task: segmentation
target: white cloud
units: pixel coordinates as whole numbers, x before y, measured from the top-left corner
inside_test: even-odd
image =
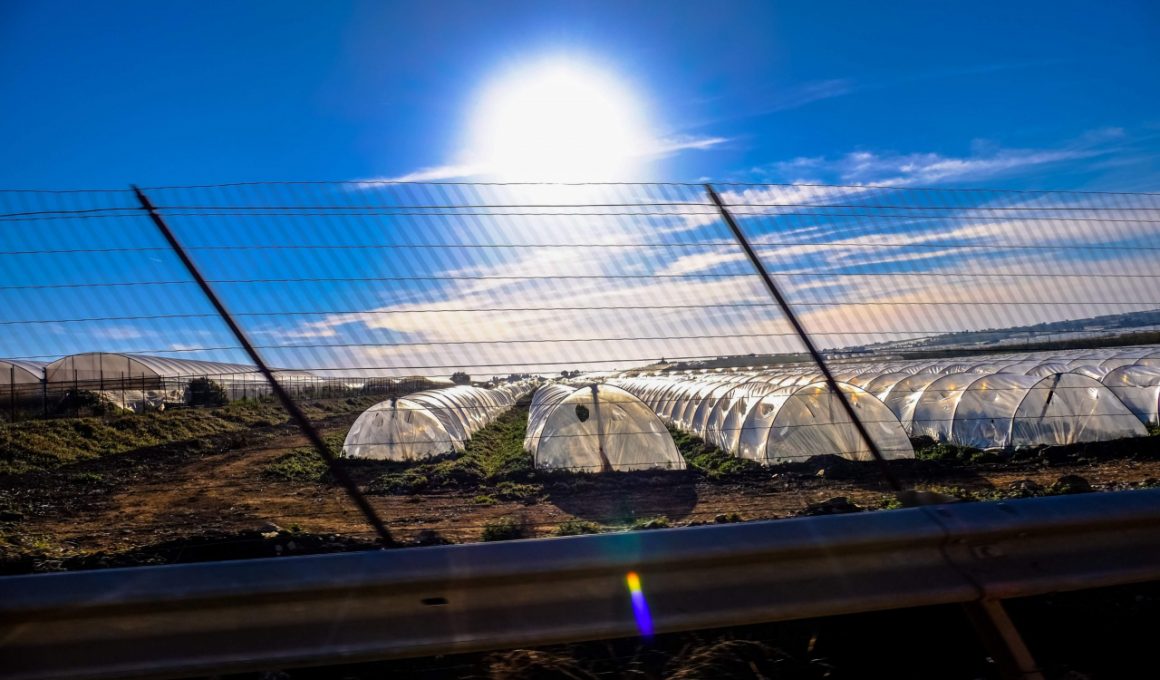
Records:
[[[391,183],[415,183],[481,177],[496,174],[496,168],[487,162],[473,161],[464,161],[421,168],[398,176],[373,178],[360,180],[355,183],[356,188],[373,188],[379,185]],[[653,160],[673,155],[685,151],[708,151],[729,142],[729,138],[718,136],[673,135],[666,137],[657,137],[646,141],[632,154],[642,160]]]
[[[357,185],[363,188],[368,188],[379,184],[392,183],[425,182],[465,178],[486,174],[488,168],[476,164],[463,163],[459,164],[447,164],[422,168],[396,177],[385,177],[362,180]]]
[[[800,178],[810,176],[818,183],[837,182],[852,185],[875,185],[899,187],[933,185],[951,182],[978,181],[1007,176],[1038,167],[1105,156],[1115,150],[1114,144],[1124,138],[1124,130],[1117,128],[1104,128],[1090,131],[1056,148],[1003,148],[981,140],[974,142],[971,154],[957,157],[933,152],[853,151],[837,158],[821,157],[799,157],[754,170],[756,174],[790,180],[795,183],[810,183]]]

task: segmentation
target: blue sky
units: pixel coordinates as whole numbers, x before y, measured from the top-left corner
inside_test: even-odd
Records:
[[[567,53],[601,64],[635,85],[665,135],[728,139],[706,152],[676,154],[654,173],[665,179],[796,179],[779,163],[818,157],[836,161],[858,150],[890,158],[929,153],[949,158],[989,157],[1010,150],[1056,150],[1099,130],[1123,130],[1112,158],[978,176],[985,185],[1155,190],[1160,129],[1159,47],[1160,7],[1150,2],[892,3],[504,2],[165,2],[43,2],[6,2],[0,10],[0,133],[6,139],[0,186],[38,188],[111,187],[260,180],[389,178],[453,160],[477,88],[499,69],[548,54]]]
[[[925,195],[912,187],[988,187],[1094,191],[1160,191],[1159,7],[1154,3],[860,3],[428,2],[424,3],[10,2],[0,5],[0,188],[113,188],[275,180],[485,179],[471,162],[468,133],[481,90],[499,75],[548,58],[573,60],[622,82],[647,113],[649,140],[637,180],[847,184],[852,190],[735,187],[724,196],[743,213],[777,202],[954,202],[938,219],[890,213],[872,221],[800,210],[742,217],[771,268],[815,273],[784,279],[826,345],[898,338],[912,331],[987,327],[1160,306],[1144,273],[1154,271],[1155,201],[1129,206],[1136,221],[1094,223],[1074,219],[1083,195]],[[721,307],[722,301],[764,302],[721,224],[685,215],[567,220],[546,216],[433,218],[353,214],[341,218],[172,216],[175,228],[210,276],[219,280],[321,278],[346,281],[219,284],[223,295],[278,362],[306,366],[543,364],[617,356],[691,355],[786,349],[781,322],[765,309]],[[228,336],[206,316],[210,309],[186,284],[28,290],[23,286],[180,280],[184,276],[146,222],[113,215],[99,220],[45,220],[4,227],[0,299],[9,328],[0,355],[49,357],[82,349],[170,351],[194,358],[239,359]],[[463,199],[434,190],[355,185],[319,190],[320,201],[351,202],[353,195],[390,205]],[[717,340],[586,344],[472,345],[480,339],[711,336]],[[537,271],[541,274],[706,276],[632,283],[496,282]],[[272,189],[235,194],[160,192],[163,204],[286,201]],[[545,307],[569,300],[613,300],[621,311],[478,312],[471,309]],[[62,246],[77,248],[158,248],[117,253],[7,255]],[[576,249],[509,247],[550,241],[608,248],[596,259]],[[695,309],[645,315],[631,311],[674,299]],[[113,194],[75,197],[76,204],[133,205]],[[8,195],[3,212],[27,211],[36,197]],[[379,250],[321,251],[313,246],[371,243]],[[1062,261],[1079,273],[1067,285],[1050,278]],[[1041,250],[1010,248],[1025,242],[1060,246],[1049,263]],[[291,244],[299,250],[222,250],[238,245]],[[618,195],[625,202],[656,200],[657,188]],[[1011,274],[972,287],[979,270]],[[526,197],[492,194],[478,200],[516,203]],[[679,189],[681,201],[702,201],[693,189]],[[955,299],[954,313],[926,302]],[[484,248],[449,249],[468,238]],[[595,194],[556,198],[591,203]],[[323,341],[363,347],[316,348]],[[1107,273],[1141,274],[1126,283]],[[940,277],[957,285],[933,290]]]

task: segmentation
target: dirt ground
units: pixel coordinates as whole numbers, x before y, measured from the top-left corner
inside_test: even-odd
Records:
[[[185,454],[181,446],[166,446],[81,461],[59,472],[13,476],[1,485],[9,506],[23,509],[0,516],[2,571],[8,573],[198,559],[191,552],[208,545],[225,546],[208,558],[230,557],[229,542],[262,542],[264,554],[295,554],[366,547],[375,537],[343,491],[335,484],[290,481],[265,473],[270,463],[308,442],[290,426],[285,424],[261,428],[256,443],[200,447],[196,454]],[[544,483],[542,493],[512,501],[471,488],[428,491],[411,495],[369,495],[370,502],[386,520],[397,541],[418,544],[480,541],[488,524],[509,516],[525,536],[554,536],[565,521],[579,519],[616,531],[658,517],[650,527],[778,518],[827,510],[817,505],[840,496],[865,510],[889,507],[888,488],[869,464],[828,465],[824,462],[772,468],[724,481],[691,472],[588,476],[582,484]],[[1153,485],[1160,476],[1160,455],[1094,456],[1082,452],[1032,456],[1020,462],[948,465],[902,460],[893,469],[904,485],[966,496],[1019,495],[1020,489],[1049,487],[1070,474],[1081,477],[1096,490]],[[342,436],[358,413],[336,415],[317,424],[324,436]],[[168,546],[163,553],[107,560],[148,546]],[[363,486],[372,480],[362,474]],[[852,509],[838,502],[838,510]]]

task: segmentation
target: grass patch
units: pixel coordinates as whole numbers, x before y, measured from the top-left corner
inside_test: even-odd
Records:
[[[254,428],[278,426],[288,423],[288,418],[281,406],[268,399],[238,400],[218,408],[182,409],[137,414],[125,413],[101,417],[60,418],[0,424],[0,474],[19,474],[48,470],[97,457],[181,442],[190,442],[193,449],[209,447],[213,436],[235,433],[241,442],[246,441]],[[347,413],[357,413],[380,400],[378,395],[325,402],[304,402],[300,405],[311,419],[320,419]]]
[[[503,500],[527,501],[539,497],[543,490],[539,484],[528,484],[536,479],[532,456],[522,449],[531,397],[527,397],[507,412],[479,431],[468,441],[463,452],[453,457],[443,457],[439,460],[407,464],[403,470],[393,470],[374,480],[366,489],[371,493],[411,494],[420,491],[434,491],[450,489],[476,489],[489,484],[496,485],[492,495]],[[400,463],[390,463],[386,465],[398,467]]]
[[[322,482],[329,479],[329,469],[325,462],[312,447],[303,447],[294,449],[278,458],[264,467],[263,473],[271,477],[285,481],[294,482]]]
[[[690,467],[711,480],[720,480],[731,479],[762,470],[762,466],[757,462],[737,457],[707,443],[694,435],[680,431],[670,426],[669,430],[679,451]]]

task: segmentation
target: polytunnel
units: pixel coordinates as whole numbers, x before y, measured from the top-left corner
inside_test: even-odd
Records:
[[[939,379],[941,374],[933,372],[920,372],[911,375],[896,383],[890,390],[883,402],[899,420],[906,432],[912,434],[912,423],[914,411],[917,404],[927,386]]]
[[[511,407],[520,394],[509,389],[486,389],[469,386],[456,386],[449,388],[419,392],[375,404],[360,415],[347,434],[343,447],[343,455],[349,457],[401,461],[416,460],[461,450],[472,435]]]
[[[0,384],[19,386],[38,384],[43,380],[45,364],[26,360],[0,359]]]
[[[1160,367],[1128,364],[1111,370],[1101,379],[1101,383],[1107,387],[1142,421],[1149,424],[1160,424]]]
[[[103,352],[91,352],[66,356],[50,363],[44,369],[46,381],[50,383],[99,383],[110,386],[119,384],[121,380],[137,381],[144,380],[152,386],[164,379],[190,379],[194,377],[221,377],[231,380],[252,380],[258,382],[266,382],[264,378],[253,365],[236,364],[134,354]]]
[[[660,418],[644,403],[631,393],[610,384],[595,384],[581,387],[554,385],[541,387],[535,394],[531,404],[525,447],[534,457],[535,467],[543,469],[562,469],[590,472],[654,469],[685,469],[685,463]]]
[[[925,386],[921,391],[913,395],[909,421],[906,430],[911,436],[918,437],[927,436],[938,442],[951,441],[956,408],[970,386],[982,377],[976,373],[952,373],[939,377]],[[1009,374],[1012,379],[1026,377]]]
[[[737,452],[739,456],[766,464],[802,461],[817,455],[837,455],[850,460],[873,460],[872,454],[835,393],[824,383],[815,383],[803,386],[782,387],[761,397],[749,410],[741,429]],[[888,459],[913,458],[914,454],[910,441],[896,417],[882,402],[859,387],[843,383],[838,385],[884,457]]]
[[[1001,373],[987,376],[950,375],[927,387],[914,410],[912,435],[926,434],[937,440],[975,448],[998,448],[1040,445],[1061,445],[1147,435],[1146,430],[1141,422],[1114,393],[1094,379],[1073,373],[1060,373],[1043,377]]]
[[[738,384],[718,401],[706,430],[705,441],[727,452],[736,454],[739,440],[746,417],[755,404],[764,396],[780,389],[777,385],[758,380]]]

